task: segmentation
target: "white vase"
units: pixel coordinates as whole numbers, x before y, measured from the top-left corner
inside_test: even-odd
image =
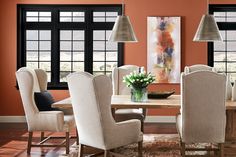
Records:
[[[232,88],[232,101],[236,101],[236,81],[235,79],[234,84]]]
[[[231,100],[232,96],[232,85],[230,79],[230,74],[227,74],[226,85],[226,100]]]

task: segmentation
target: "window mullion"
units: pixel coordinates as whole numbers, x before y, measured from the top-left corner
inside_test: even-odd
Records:
[[[93,38],[92,21],[92,9],[88,9],[85,14],[86,27],[85,32],[85,68],[84,70],[92,74],[93,68]]]
[[[52,33],[51,56],[51,74],[53,85],[54,86],[59,84],[59,73],[60,67],[59,69],[60,64],[59,47],[60,47],[59,40],[59,29],[58,25],[59,21],[58,22],[59,16],[59,11],[57,9],[53,9],[52,14],[52,25],[53,25],[52,29]]]

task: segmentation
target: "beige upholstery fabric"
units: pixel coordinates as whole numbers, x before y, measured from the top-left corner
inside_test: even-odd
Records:
[[[113,95],[130,95],[131,89],[127,87],[125,83],[123,82],[123,78],[124,76],[129,74],[134,71],[138,72],[139,71],[139,67],[135,65],[125,65],[113,69],[112,74]],[[115,118],[117,121],[121,121],[131,119],[139,119],[143,121],[145,119],[146,111],[145,112],[141,109],[117,109],[115,112]]]
[[[225,87],[226,79],[225,75],[220,74],[210,71],[197,71],[187,74],[182,73],[181,78],[181,114],[177,118],[177,127],[181,137],[182,141],[186,143],[202,142],[223,143],[225,140],[226,113],[225,102]]]
[[[198,64],[190,66],[185,66],[184,73],[185,71],[185,75],[186,74],[197,71],[211,71],[216,72],[216,69],[213,67],[208,66],[203,64]]]
[[[126,75],[130,74],[130,73],[135,71],[138,72],[139,68],[138,66],[134,65],[123,65],[125,66],[121,66],[113,69],[112,73],[112,77],[113,93],[115,95],[129,95],[131,91],[126,85],[123,81],[123,77]]]
[[[141,125],[139,120],[132,120],[116,123],[112,117],[110,105],[111,105],[112,85],[109,76],[101,75],[93,77],[91,74],[84,72],[76,72],[68,76],[68,84],[70,93],[72,100],[72,104],[78,132],[80,136],[80,144],[86,145],[106,150],[112,149],[118,147],[140,141],[142,141],[142,133],[140,130]]]
[[[75,127],[75,122],[73,116],[74,115],[68,115],[65,117],[63,112],[61,111],[45,111],[39,112],[34,100],[34,92],[38,92],[43,91],[47,89],[47,85],[44,80],[47,80],[47,76],[45,72],[41,69],[33,70],[29,68],[23,67],[24,68],[20,68],[16,73],[16,76],[22,101],[28,126],[28,130],[31,131],[69,131],[70,129]]]
[[[36,69],[34,70],[35,72],[37,77],[36,78],[38,79],[38,83],[39,85],[40,91],[46,91],[47,89],[47,75],[45,71],[41,69]]]

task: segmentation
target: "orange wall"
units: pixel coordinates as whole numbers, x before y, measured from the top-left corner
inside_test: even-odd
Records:
[[[125,0],[125,11],[127,15],[129,15],[138,38],[139,42],[125,45],[125,59],[124,57],[125,64],[134,64],[142,66],[146,66],[147,61],[147,39],[147,25],[146,27],[147,16],[181,16],[181,24],[182,28],[181,43],[182,48],[181,57],[182,70],[185,65],[190,65],[200,63],[207,64],[207,54],[206,43],[197,43],[192,41],[195,32],[202,14],[206,13],[206,0]],[[0,116],[14,115],[16,116],[24,114],[18,90],[15,89],[16,81],[15,77],[17,52],[16,51],[16,20],[16,4],[120,4],[122,0],[1,0],[0,3],[0,72],[0,80]],[[149,88],[153,90],[162,89],[160,90],[176,89],[177,93],[179,93],[179,84],[174,84],[170,85],[165,84],[161,85],[153,85]],[[153,114],[163,115],[173,115],[178,111],[172,110],[153,110],[148,113]],[[64,98],[68,96],[68,91],[58,90],[60,91],[51,91],[57,100]],[[215,4],[236,4],[236,0],[211,0],[210,3]]]

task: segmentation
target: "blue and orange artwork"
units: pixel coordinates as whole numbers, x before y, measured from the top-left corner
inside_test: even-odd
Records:
[[[180,17],[148,17],[148,33],[147,31],[148,36],[148,40],[147,46],[148,50],[147,61],[147,68],[148,72],[151,72],[156,78],[156,83],[179,83],[180,81],[180,42],[181,44],[180,37]]]

